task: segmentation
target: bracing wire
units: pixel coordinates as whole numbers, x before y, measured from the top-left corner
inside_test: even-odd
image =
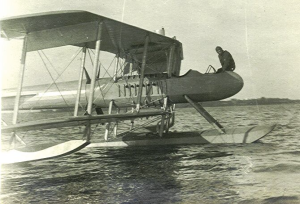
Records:
[[[71,58],[71,60],[64,69],[64,70],[60,75],[59,73],[55,68],[55,67],[44,52],[42,51],[44,50],[40,50],[40,51],[44,56],[47,60],[48,62],[51,66],[58,76],[56,80],[54,81],[56,81],[60,78],[62,78],[62,75],[66,69],[70,66],[75,59],[82,50],[84,48],[79,48],[73,55]],[[82,109],[83,107],[81,103],[80,102],[79,104],[81,107]],[[73,98],[77,97],[73,94],[71,94],[75,97]],[[51,85],[52,87],[52,84]]]
[[[71,61],[57,77],[56,79],[53,79],[52,75],[50,75],[53,81],[52,83],[48,85],[46,89],[39,95],[41,95],[36,102],[36,104],[40,101],[44,94],[51,88],[54,83],[56,83],[56,82],[67,69],[70,65],[73,62],[80,52],[81,49],[80,48],[77,50],[77,54],[74,54],[71,59]],[[38,50],[38,53],[42,61],[48,72],[49,72],[49,71],[46,64],[44,58],[43,60],[42,56]],[[35,107],[36,106],[32,106],[30,110],[33,110]],[[27,117],[28,115],[30,113],[27,113]],[[44,53],[43,54],[46,56]],[[48,58],[47,59],[50,61]]]
[[[163,58],[164,58],[164,54],[163,56],[162,52],[166,50],[170,47],[170,44],[168,44],[160,47],[161,48],[157,51],[161,53],[153,53],[155,54],[150,56],[149,57],[147,60],[148,61],[147,68],[152,70],[155,72],[159,71],[157,70],[150,65],[155,64],[155,61],[157,61],[158,61]],[[102,76],[102,77],[106,77],[104,76],[107,75],[111,78],[112,78],[108,71],[110,68],[115,59],[117,59],[118,58],[114,57],[110,64],[108,68],[106,69],[104,65],[100,62],[100,70],[102,67],[105,72]],[[122,72],[126,64],[126,61],[124,61],[119,63],[120,66],[118,67],[116,71],[117,75],[122,75]],[[132,104],[134,100],[133,99],[134,95],[131,94],[129,98],[128,96],[128,104]],[[106,86],[102,88],[107,89],[108,89],[107,92],[114,86],[118,86],[117,84],[113,83],[112,83],[110,87]],[[90,59],[93,65],[91,54],[91,53],[95,54],[94,53],[92,49],[88,51]],[[118,87],[121,94],[125,94],[123,88]],[[125,81],[127,86],[131,86],[126,79],[127,78],[123,78]],[[101,91],[101,94],[103,98],[105,97],[105,93]],[[98,99],[100,96],[99,94],[94,100]],[[152,102],[158,101],[156,100],[148,102],[150,103],[154,103]],[[147,91],[149,92],[150,90],[154,88],[152,87]],[[156,60],[154,61],[151,59],[155,59]],[[124,54],[126,55],[125,51]],[[159,102],[161,99],[158,100]]]
[[[46,64],[39,51],[38,53],[41,58],[48,73],[52,80],[54,85],[55,85],[57,89],[60,94],[60,95],[67,106],[69,106],[69,105],[66,101],[61,92],[56,82],[55,83],[55,79],[53,77]]]
[[[112,66],[113,63],[116,58],[116,55],[112,60],[109,66],[107,67],[109,68],[105,68],[105,67],[102,63],[98,63],[102,65],[101,66],[105,71],[107,73],[103,73],[105,74],[101,77],[103,77],[107,74],[111,79],[112,77],[109,73],[108,71]],[[116,84],[112,83],[109,88],[108,86],[104,87],[107,88],[109,92],[109,90],[114,86],[118,86]],[[132,95],[129,99],[128,97],[128,104],[131,104],[133,99]],[[104,93],[102,91],[101,93],[103,98],[105,97]],[[97,96],[94,100],[94,101],[100,97],[101,96]],[[90,58],[90,60],[91,58],[92,60],[91,55],[89,52]],[[121,90],[120,92],[124,94],[125,93]],[[93,54],[95,53],[91,50],[91,51]],[[127,82],[126,80],[127,85],[130,85]]]
[[[161,117],[159,116],[155,116],[157,117],[152,118],[154,119],[148,120],[144,123],[138,126],[136,126],[130,130],[124,131],[118,134],[124,136],[130,133],[131,132],[135,131],[139,129],[141,129],[147,126],[152,123],[157,121],[160,120]]]

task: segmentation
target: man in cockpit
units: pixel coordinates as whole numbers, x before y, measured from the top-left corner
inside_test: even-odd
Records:
[[[217,46],[216,49],[216,51],[218,54],[219,59],[222,66],[222,67],[218,69],[216,73],[219,73],[227,71],[234,71],[235,69],[235,64],[234,60],[232,56],[228,51],[224,50],[219,46]]]

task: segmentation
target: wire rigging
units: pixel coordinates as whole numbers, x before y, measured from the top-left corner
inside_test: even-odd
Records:
[[[70,65],[73,62],[80,52],[81,48],[80,48],[76,51],[77,53],[73,55],[70,63],[65,67],[61,73],[61,74],[58,75],[56,79],[53,78],[48,68],[46,63],[41,54],[39,51],[37,52],[43,63],[53,81],[51,82],[53,83],[49,84],[43,92],[38,95],[40,95],[36,102],[35,103],[36,105],[34,105],[29,109],[32,110],[35,108],[37,104],[45,94],[52,86],[55,82],[56,85],[56,82],[62,75],[67,69]],[[41,52],[45,55],[43,56],[46,56],[45,53]],[[30,113],[27,113],[27,117],[29,114]],[[48,57],[45,59],[48,59],[50,61]],[[63,97],[62,95],[63,100],[65,101]],[[54,67],[53,68],[55,71]],[[52,65],[53,67],[53,64]],[[59,92],[59,89],[58,90]]]
[[[38,53],[42,60],[46,69],[50,76],[53,81],[53,83],[56,87],[58,91],[59,92],[61,97],[67,106],[69,106],[69,105],[62,94],[58,86],[53,77],[46,64],[39,51]],[[45,94],[44,92],[43,95],[41,97]]]

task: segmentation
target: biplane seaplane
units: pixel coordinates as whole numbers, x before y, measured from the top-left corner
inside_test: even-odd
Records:
[[[212,143],[251,143],[263,137],[272,130],[274,126],[261,126],[226,129],[203,108],[198,102],[221,100],[233,96],[243,88],[243,80],[237,73],[230,71],[217,73],[211,65],[204,74],[194,70],[190,70],[180,77],[181,62],[183,55],[182,44],[175,38],[166,37],[162,32],[153,32],[85,11],[58,11],[9,18],[1,20],[1,37],[8,39],[22,39],[23,43],[18,84],[16,89],[2,90],[2,109],[13,109],[12,123],[8,125],[2,122],[2,134],[9,134],[11,147],[8,151],[2,153],[2,163],[13,163],[45,159],[66,155],[88,146],[106,147],[115,146],[150,145],[197,144]],[[64,46],[73,46],[78,47],[81,59],[77,81],[57,82],[57,78],[52,77],[52,86],[47,85],[23,86],[23,82],[26,66],[26,53],[35,51],[39,53],[43,50]],[[82,126],[84,131],[82,131],[83,139],[67,141],[41,150],[30,152],[15,148],[17,143],[26,144],[21,136],[22,132],[69,127]],[[173,132],[169,129],[175,124],[175,106],[179,103],[188,103],[193,107],[212,125],[213,129],[201,132],[183,133]],[[56,118],[49,118],[41,120],[20,122],[18,119],[20,110],[70,108],[74,109],[72,115]],[[136,120],[141,118],[146,121],[155,118],[150,134],[134,134]],[[100,60],[101,52],[110,54],[113,58],[112,75],[108,77],[101,77],[100,73],[107,72]],[[93,143],[92,140],[95,135],[94,125],[103,125],[105,128],[101,134],[101,142]],[[127,121],[130,125],[128,130],[118,134],[118,126]],[[91,64],[87,63],[89,53]]]

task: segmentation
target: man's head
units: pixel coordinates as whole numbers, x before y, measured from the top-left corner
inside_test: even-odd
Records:
[[[216,51],[218,54],[222,54],[223,53],[223,49],[219,46],[216,47]]]

